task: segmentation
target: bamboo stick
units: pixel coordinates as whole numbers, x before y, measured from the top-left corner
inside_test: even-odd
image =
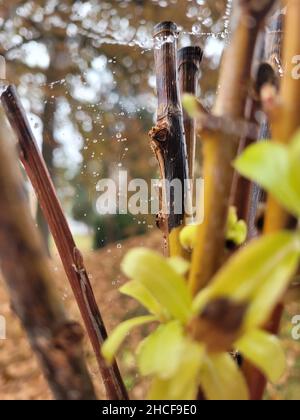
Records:
[[[157,25],[154,29],[155,53],[154,52],[157,84],[158,105],[157,114],[157,125],[150,131],[151,145],[159,164],[162,182],[162,211],[158,218],[158,224],[167,239],[169,237],[169,250],[171,255],[182,255],[183,251],[179,241],[179,232],[184,223],[185,207],[185,195],[184,191],[188,177],[188,168],[186,146],[184,133],[182,107],[180,100],[177,64],[177,26],[171,22],[164,22]],[[171,189],[170,194],[168,198],[166,184],[167,182],[171,184],[173,180],[177,180],[181,183],[182,192]],[[175,208],[177,203],[178,210]]]
[[[85,364],[82,346],[83,332],[80,325],[67,319],[60,302],[53,289],[53,283],[46,253],[40,237],[31,218],[23,186],[21,174],[17,164],[17,157],[13,148],[13,144],[8,141],[9,129],[1,108],[0,111],[0,202],[0,263],[6,285],[9,291],[14,311],[20,319],[27,334],[32,347],[38,358],[42,369],[55,398],[59,400],[96,400],[95,392]]]
[[[40,204],[53,236],[71,286],[86,327],[92,346],[94,350],[108,398],[114,400],[121,400],[128,399],[127,392],[116,363],[111,366],[107,365],[101,353],[101,346],[107,337],[107,333],[99,310],[81,254],[75,243],[71,232],[59,201],[52,181],[42,156],[38,148],[24,110],[14,86],[10,85],[2,94],[1,99],[5,111],[19,142],[20,158],[37,195]]]
[[[296,0],[283,1],[282,6],[287,6],[284,28],[283,57],[284,73],[280,91],[280,98],[278,108],[274,103],[274,109],[270,111],[269,117],[271,125],[272,137],[283,144],[287,144],[300,126],[300,79],[293,77],[294,61],[294,57],[300,54],[300,2]],[[264,234],[275,232],[290,226],[291,219],[289,214],[270,196],[267,201],[266,218],[264,228]],[[246,374],[250,389],[252,400],[258,400],[262,399],[266,384],[266,380],[260,372],[248,365],[245,366]],[[279,305],[274,313],[269,325],[268,324],[267,329],[274,334],[278,333],[283,310],[283,306]]]
[[[192,46],[190,47],[186,47],[179,50],[178,57],[178,65],[179,83],[181,95],[188,93],[197,96],[198,92],[198,83],[200,68],[203,56],[203,50],[197,46]],[[186,111],[183,111],[183,116],[185,136],[186,141],[189,171],[189,178],[193,183],[194,175],[194,170],[196,151],[196,140],[195,119],[191,118]]]
[[[205,190],[205,220],[198,230],[198,241],[193,253],[189,282],[191,292],[195,294],[210,281],[212,277],[222,264],[224,257],[225,239],[227,218],[233,177],[232,163],[238,151],[239,137],[220,132],[218,133],[213,132],[203,135],[204,172]],[[267,13],[276,0],[270,0],[259,5],[250,1],[243,0],[239,2],[241,7],[237,23],[230,46],[226,48],[222,63],[219,84],[220,88],[213,111],[214,116],[227,117],[233,120],[244,118],[245,108],[251,76],[251,67],[257,36]]]

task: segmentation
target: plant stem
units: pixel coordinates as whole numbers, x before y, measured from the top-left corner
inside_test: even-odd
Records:
[[[185,207],[185,189],[188,176],[188,168],[186,146],[184,134],[182,109],[180,100],[177,65],[177,26],[171,22],[164,22],[157,25],[154,30],[155,52],[155,64],[157,84],[158,105],[157,116],[157,125],[150,131],[151,145],[159,164],[162,182],[162,209],[161,213],[158,217],[158,224],[165,236],[169,238],[169,250],[171,255],[183,255],[183,251],[179,241],[179,232],[184,223]],[[178,184],[179,188],[169,188],[174,182]]]
[[[96,400],[94,389],[84,361],[84,356],[82,346],[83,332],[79,324],[68,321],[63,310],[59,299],[53,290],[53,281],[44,246],[31,218],[21,176],[12,142],[7,141],[10,131],[3,114],[0,109],[0,159],[1,163],[0,168],[0,262],[5,281],[10,293],[13,309],[20,319],[27,334],[32,347],[38,358],[43,371],[55,398],[59,400]]]
[[[53,236],[71,286],[86,327],[91,343],[93,347],[107,394],[109,399],[122,400],[128,398],[126,390],[116,363],[111,367],[107,365],[101,353],[101,347],[107,336],[106,330],[99,310],[81,254],[75,243],[55,190],[54,186],[44,161],[38,148],[24,110],[17,94],[15,87],[10,85],[1,96],[2,103],[19,142],[20,158],[37,195],[40,204]]]
[[[202,288],[208,284],[212,277],[223,263],[224,257],[226,226],[233,176],[232,162],[238,151],[239,137],[220,132],[218,133],[203,133],[204,176],[205,188],[205,204],[204,223],[199,226],[197,244],[193,253],[189,282],[191,292],[195,294]],[[223,58],[219,82],[220,88],[213,111],[214,116],[227,117],[233,119],[244,119],[245,109],[251,73],[251,65],[254,53],[257,35],[266,15],[275,1],[269,1],[259,12],[251,10],[251,2],[244,2],[237,23],[230,46],[226,48]],[[251,19],[252,25],[248,25]]]
[[[295,65],[293,63],[294,57],[298,55],[300,51],[300,2],[297,0],[289,0],[283,3],[287,6],[287,11],[285,19],[285,27],[283,49],[283,61],[286,65],[280,91],[280,109],[276,109],[273,115],[270,115],[270,120],[272,132],[272,137],[283,144],[287,144],[291,138],[299,128],[300,124],[300,116],[299,112],[300,106],[300,80],[292,76]],[[264,234],[268,234],[289,227],[290,220],[290,216],[271,196],[268,197],[264,230]],[[251,397],[253,400],[262,399],[266,384],[266,380],[264,376],[254,368],[250,369],[247,365],[244,369],[248,369],[248,374],[247,379],[250,387]],[[267,328],[270,332],[277,334],[279,329],[283,308],[280,304],[274,313],[270,324]]]

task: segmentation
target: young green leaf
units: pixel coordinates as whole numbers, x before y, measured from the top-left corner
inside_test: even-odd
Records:
[[[188,271],[190,267],[190,263],[183,258],[181,257],[175,256],[167,259],[167,262],[173,270],[177,272],[178,275],[184,276]]]
[[[237,245],[242,245],[245,241],[247,237],[247,224],[242,220],[238,220],[237,211],[235,207],[231,206],[229,210],[229,212],[227,224],[227,228],[226,239],[231,241],[235,243]]]
[[[289,148],[290,167],[289,178],[290,183],[293,188],[297,193],[300,197],[300,181],[299,183],[300,177],[300,131],[299,131],[294,138],[293,138]]]
[[[219,400],[223,401],[230,400],[249,400],[249,391],[244,377],[233,358],[229,354],[223,353],[207,356],[200,374],[200,384],[208,400]]]
[[[166,320],[170,318],[170,316],[164,307],[163,308],[147,288],[140,282],[134,280],[127,283],[118,290],[122,293],[135,299],[140,303],[154,315],[155,315],[161,320]]]
[[[251,330],[235,343],[236,347],[243,355],[246,358],[261,370],[271,382],[275,382],[279,380],[283,374],[286,368],[286,361],[284,351],[278,338],[261,330]]]
[[[184,344],[183,331],[182,325],[177,321],[172,321],[164,325],[159,326],[154,333],[149,336],[142,342],[138,351],[138,365],[142,376],[155,375],[163,379],[167,379],[171,377],[178,368],[179,363],[181,362],[182,352]]]
[[[124,340],[125,340],[130,331],[134,328],[144,324],[153,322],[158,320],[155,316],[143,316],[131,319],[124,322],[117,326],[104,343],[101,350],[103,355],[108,362],[112,363],[116,353]]]
[[[152,295],[174,318],[186,323],[191,315],[191,311],[192,299],[184,278],[180,275],[172,268],[164,257],[157,253],[143,248],[138,248],[129,252],[122,263],[123,272],[130,278],[143,284]]]
[[[194,400],[197,395],[199,384],[199,374],[204,355],[204,347],[196,343],[186,339],[184,341],[183,356],[181,360],[181,363],[173,376],[169,379],[165,380],[155,377],[152,383],[148,397],[151,400]]]
[[[290,157],[289,150],[286,146],[272,142],[261,142],[247,148],[243,154],[236,160],[234,165],[237,171],[246,177],[255,181],[270,193],[283,207],[296,216],[300,216],[300,194],[290,181]]]
[[[191,118],[195,118],[197,117],[199,113],[198,108],[198,104],[197,100],[195,96],[187,93],[185,93],[182,98],[182,103],[183,107],[188,114]]]
[[[179,239],[181,244],[184,249],[192,251],[196,243],[197,233],[199,226],[195,224],[192,225],[185,226],[182,230],[181,230]]]

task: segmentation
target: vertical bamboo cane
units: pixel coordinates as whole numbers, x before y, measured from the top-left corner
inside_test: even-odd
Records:
[[[82,346],[83,332],[79,324],[67,320],[58,298],[53,290],[53,283],[46,253],[43,244],[31,218],[29,209],[23,187],[21,175],[17,162],[17,157],[13,148],[13,144],[8,141],[9,130],[1,108],[0,110],[0,202],[0,263],[4,278],[10,294],[13,308],[21,321],[30,341],[31,345],[39,360],[42,369],[55,398],[59,400],[95,400],[96,396],[84,360]]]
[[[155,64],[157,83],[158,106],[157,115],[157,125],[150,131],[151,145],[159,164],[163,184],[162,191],[162,201],[163,209],[159,217],[158,223],[165,236],[169,238],[169,250],[171,255],[182,255],[183,251],[179,242],[179,232],[184,222],[185,208],[185,188],[188,177],[188,166],[183,124],[183,118],[179,90],[177,64],[177,26],[171,22],[164,22],[157,25],[154,30],[155,50]],[[167,188],[167,183],[171,184],[175,179],[181,184],[181,192],[174,189]],[[167,190],[170,190],[170,197],[168,197]]]
[[[194,295],[210,281],[212,277],[222,264],[224,256],[226,228],[227,219],[233,176],[232,162],[236,155],[238,150],[239,137],[220,132],[206,134],[203,143],[205,194],[205,220],[198,230],[198,241],[193,253],[189,283],[191,291]],[[242,0],[238,2],[241,6],[237,24],[232,37],[231,44],[225,51],[222,63],[219,83],[220,87],[213,111],[215,116],[226,117],[232,120],[244,118],[245,109],[251,74],[251,67],[257,36],[265,17],[275,0],[269,0],[258,7],[248,0]]]
[[[198,81],[201,63],[203,55],[203,50],[197,46],[192,46],[190,47],[186,47],[179,50],[178,57],[178,63],[179,83],[181,94],[188,93],[197,96],[198,92]],[[185,136],[186,141],[189,171],[189,178],[192,182],[194,178],[194,170],[196,151],[196,142],[195,119],[189,117],[187,112],[183,110],[183,116]]]
[[[274,111],[273,119],[271,114],[271,129],[273,138],[282,143],[287,144],[293,135],[300,128],[300,79],[294,78],[294,57],[300,54],[300,4],[299,0],[288,0],[283,2],[283,6],[287,6],[287,10],[284,27],[283,62],[285,69],[280,91],[280,108]],[[290,217],[284,209],[270,196],[267,202],[266,217],[264,229],[265,234],[271,233],[288,227],[290,222]],[[245,367],[247,379],[249,384],[252,400],[258,400],[262,399],[266,384],[266,380],[262,374],[248,365]],[[282,306],[278,306],[268,327],[269,331],[276,333],[278,332],[283,309]]]
[[[101,353],[101,345],[107,337],[106,331],[90,282],[81,254],[76,245],[59,201],[52,181],[44,161],[38,148],[24,110],[14,86],[9,85],[6,90],[2,93],[1,100],[11,125],[15,132],[19,142],[20,158],[37,195],[40,204],[53,236],[79,308],[95,353],[108,398],[114,400],[128,399],[126,390],[116,363],[111,367],[107,365]]]

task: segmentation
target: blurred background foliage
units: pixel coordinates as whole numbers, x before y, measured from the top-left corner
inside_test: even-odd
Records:
[[[126,215],[101,216],[97,210],[97,182],[104,178],[117,178],[119,169],[128,171],[129,177],[149,180],[158,176],[157,165],[148,144],[148,132],[154,122],[156,104],[152,36],[153,26],[161,20],[174,20],[180,27],[179,46],[200,45],[205,49],[205,55],[200,83],[202,100],[207,107],[211,106],[216,89],[219,63],[226,39],[231,0],[87,0],[37,0],[33,1],[15,0],[0,0],[0,53],[7,58],[9,80],[16,84],[63,204],[74,232],[81,235],[93,235],[93,247],[98,248],[110,242],[144,232],[154,227],[154,216],[142,217]],[[37,215],[38,224],[48,243],[48,230],[39,209]]]

